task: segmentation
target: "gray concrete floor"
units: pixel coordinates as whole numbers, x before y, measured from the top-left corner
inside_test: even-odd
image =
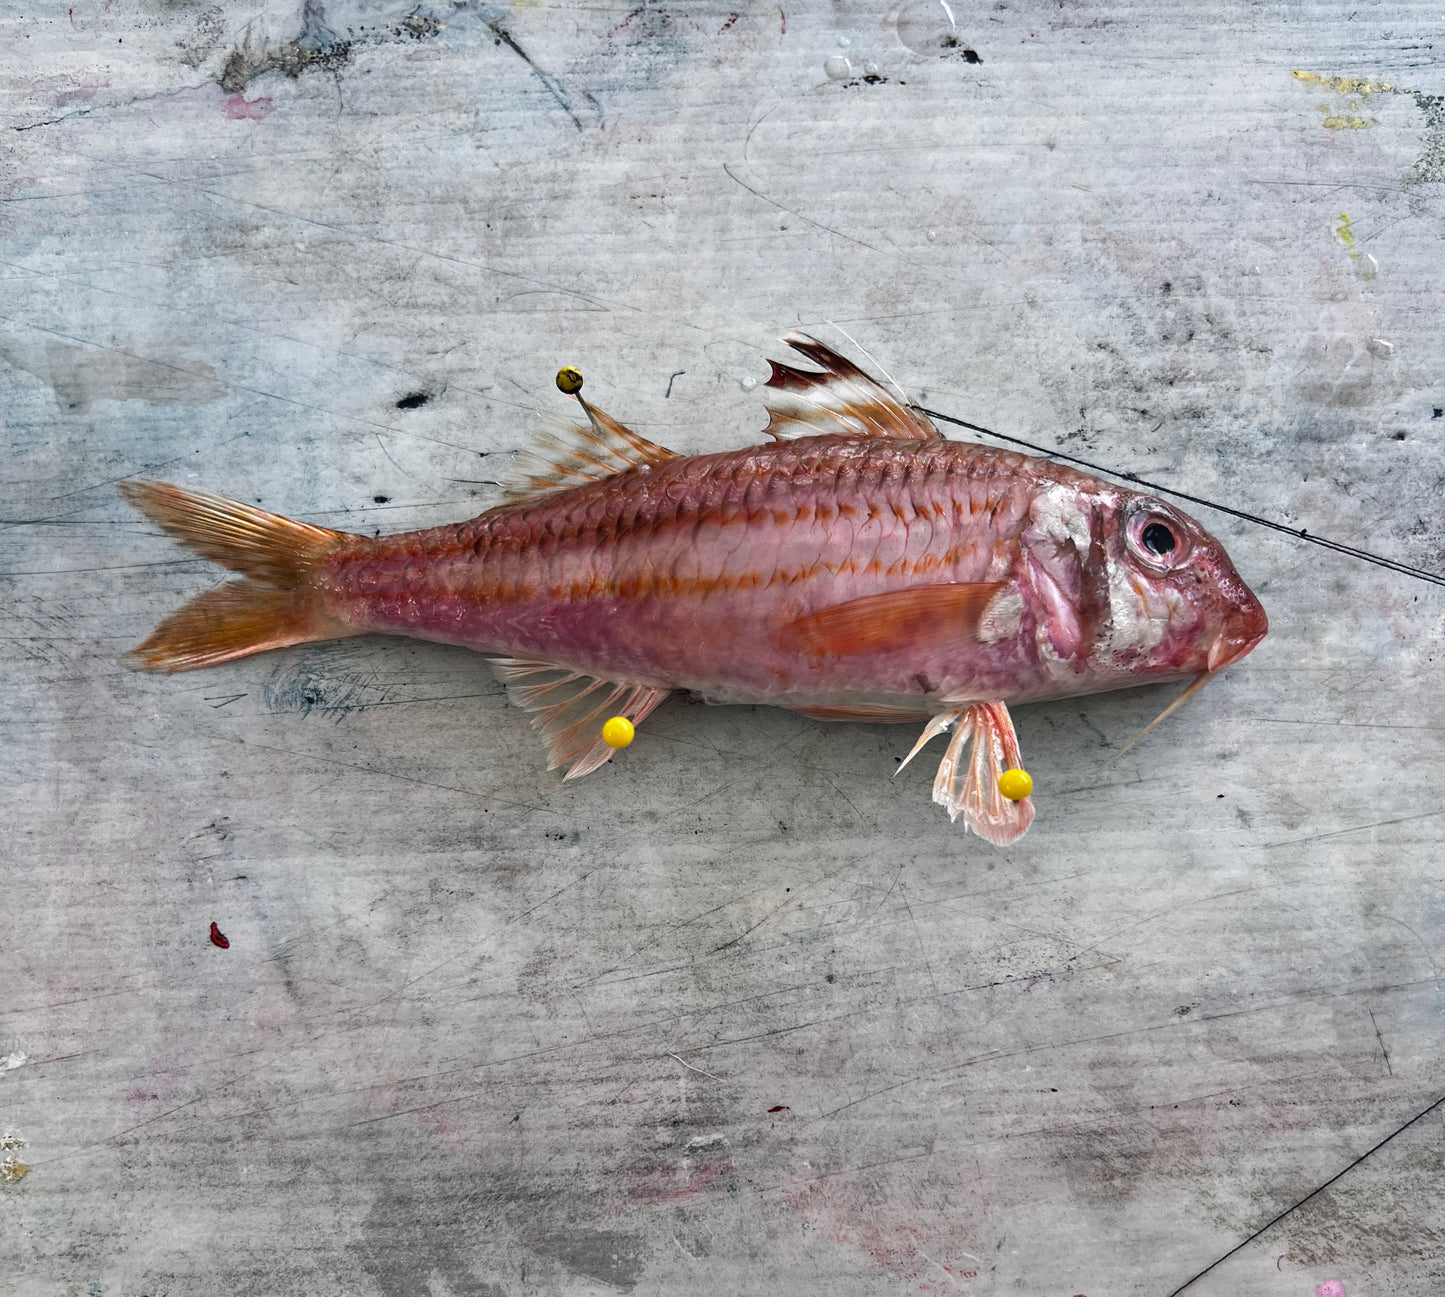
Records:
[[[960,832],[929,801],[926,763],[890,778],[913,733],[670,700],[611,768],[564,788],[478,658],[381,638],[279,653],[184,678],[137,677],[116,661],[165,611],[216,579],[119,504],[117,478],[159,475],[351,530],[399,530],[466,517],[495,501],[498,465],[560,401],[551,375],[574,362],[603,408],[684,452],[746,445],[764,424],[756,390],[784,327],[845,328],[934,407],[1439,571],[1444,570],[1445,24],[1438,5],[961,5],[951,48],[930,5],[446,5],[84,0],[73,8],[0,7],[0,371],[7,447],[0,988],[0,1129],[15,1160],[0,1190],[0,1290],[91,1297],[588,1293],[1166,1295],[1445,1093],[1442,1005],[1442,591],[1202,512],[1269,607],[1267,643],[1121,761],[1108,759],[1168,694],[1143,690],[1019,712],[1040,818],[1023,843],[1002,852]],[[1439,1109],[1187,1290],[1300,1297],[1337,1278],[1351,1297],[1424,1297],[1445,1291]]]

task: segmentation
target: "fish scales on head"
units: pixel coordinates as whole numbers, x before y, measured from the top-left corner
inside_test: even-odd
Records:
[[[1161,501],[1047,460],[942,437],[933,424],[844,358],[805,334],[785,338],[816,370],[774,363],[768,386],[771,443],[709,455],[680,456],[639,436],[577,395],[588,422],[557,426],[537,439],[504,503],[466,523],[373,539],[298,523],[206,493],[142,480],[120,484],[126,498],[190,548],[242,575],[172,613],[130,657],[134,666],[165,672],[212,665],[270,648],[380,631],[463,646],[494,656],[493,669],[545,736],[551,765],[577,778],[612,756],[600,733],[610,715],[641,722],[673,689],[693,690],[716,702],[777,704],[820,719],[927,722],[911,758],[932,736],[954,731],[935,780],[934,799],[981,836],[1000,845],[1019,838],[1033,818],[1032,800],[1002,797],[997,777],[1020,760],[1007,705],[1195,677],[1201,681],[1251,650],[1267,632],[1265,613],[1218,543],[1196,521]]]

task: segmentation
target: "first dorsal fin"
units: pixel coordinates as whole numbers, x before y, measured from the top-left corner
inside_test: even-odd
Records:
[[[901,440],[942,440],[942,436],[929,419],[913,411],[853,363],[807,334],[792,330],[781,340],[822,369],[821,373],[802,370],[771,360],[772,374],[767,383],[766,405],[771,417],[765,432],[776,440],[831,434]]]
[[[532,444],[520,452],[503,481],[507,504],[529,500],[561,489],[604,479],[629,468],[653,466],[675,457],[677,453],[644,438],[587,402],[581,402],[590,420],[586,425],[550,417],[535,436]]]
[[[613,755],[614,749],[601,737],[605,720],[620,715],[638,725],[671,691],[642,684],[601,679],[547,661],[503,658],[490,662],[496,678],[506,686],[510,701],[533,713],[533,724],[542,734],[548,749],[548,770],[567,765],[567,781],[595,771]]]

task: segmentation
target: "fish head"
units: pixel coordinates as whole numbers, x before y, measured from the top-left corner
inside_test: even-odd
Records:
[[[1101,675],[1126,677],[1131,681],[1215,672],[1247,655],[1268,632],[1267,616],[1258,599],[1238,573],[1221,543],[1189,515],[1149,495],[1109,491],[1098,516],[1102,524],[1095,533],[1102,565],[1093,584],[1100,601],[1090,665]]]

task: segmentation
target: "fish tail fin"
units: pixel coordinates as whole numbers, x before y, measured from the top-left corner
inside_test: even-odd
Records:
[[[351,537],[344,533],[297,522],[213,494],[157,482],[125,481],[118,488],[125,499],[181,543],[206,558],[242,574],[242,579],[202,593],[164,619],[144,642],[126,656],[129,664],[138,669],[171,672],[209,666],[272,648],[341,637],[360,633],[326,608],[320,592],[308,579],[315,566]]]

